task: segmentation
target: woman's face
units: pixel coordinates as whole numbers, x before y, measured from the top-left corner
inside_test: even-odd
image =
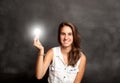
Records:
[[[60,33],[60,40],[63,47],[71,47],[72,43],[73,43],[73,36],[72,29],[68,26],[63,26]]]

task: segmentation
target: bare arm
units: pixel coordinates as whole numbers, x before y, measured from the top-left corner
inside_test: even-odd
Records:
[[[76,76],[74,83],[81,83],[84,73],[86,64],[86,57],[81,51],[81,61],[79,65],[79,71]]]
[[[52,60],[53,54],[52,49],[50,49],[46,54],[44,58],[43,54],[44,56],[44,48],[37,37],[35,37],[34,42],[34,46],[38,48],[39,49],[38,58],[37,56],[36,70],[36,78],[38,79],[42,79],[44,76],[48,68],[48,67],[50,64]]]

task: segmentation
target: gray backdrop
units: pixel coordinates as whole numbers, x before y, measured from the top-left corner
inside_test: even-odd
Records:
[[[45,40],[41,40],[41,41],[45,48],[45,52],[52,47],[59,45],[57,39],[57,31],[59,23],[63,21],[69,21],[73,23],[77,26],[79,31],[81,34],[82,38],[82,42],[81,44],[83,52],[86,54],[87,59],[87,63],[86,67],[85,74],[82,81],[84,83],[119,83],[120,81],[120,71],[119,73],[120,68],[119,63],[120,65],[120,50],[119,52],[120,46],[120,1],[118,0],[0,0],[0,81],[11,81],[28,80],[37,81],[35,77],[35,65],[37,57],[37,50],[33,45],[33,39],[30,35],[29,31],[30,27],[28,26],[32,23],[37,22],[44,24],[45,34],[47,34],[43,36]],[[41,82],[45,82],[47,79],[47,74],[48,76],[47,72],[44,78]]]

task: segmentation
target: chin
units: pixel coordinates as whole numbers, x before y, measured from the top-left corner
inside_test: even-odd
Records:
[[[68,48],[66,47],[71,47],[71,45],[62,45],[62,46]]]

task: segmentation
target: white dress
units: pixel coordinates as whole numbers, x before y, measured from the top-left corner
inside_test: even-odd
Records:
[[[53,52],[54,54],[52,63],[49,67],[49,71],[48,82],[51,83],[73,83],[75,79],[77,72],[79,72],[78,65],[79,67],[80,59],[78,61],[74,67],[65,65],[64,63],[63,56],[62,55],[60,46],[57,47],[55,47],[53,48]]]

